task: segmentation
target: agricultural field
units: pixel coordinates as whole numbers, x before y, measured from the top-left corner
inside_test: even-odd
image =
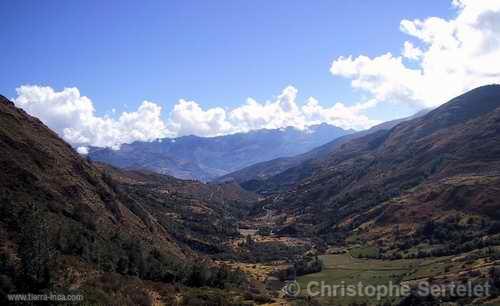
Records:
[[[383,297],[379,300],[370,297],[342,295],[341,288],[361,283],[365,286],[375,286],[392,284],[397,285],[401,283],[410,284],[420,281],[428,281],[432,283],[436,281],[463,280],[472,274],[476,278],[486,275],[487,270],[494,266],[499,266],[499,262],[484,255],[485,252],[477,251],[464,256],[433,257],[417,259],[386,260],[354,258],[350,253],[330,255],[324,255],[320,257],[323,263],[323,268],[321,272],[302,276],[297,279],[303,298],[306,294],[309,282],[323,282],[331,287],[338,285],[336,290],[332,288],[332,293],[325,297],[312,297],[323,305],[349,305],[353,303],[367,303],[371,305],[395,305],[402,299],[397,297]],[[313,292],[319,292],[321,287],[315,286]]]

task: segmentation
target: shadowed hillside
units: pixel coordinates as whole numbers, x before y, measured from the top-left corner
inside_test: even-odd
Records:
[[[112,305],[125,305],[150,304],[160,297],[164,303],[171,304],[177,293],[178,302],[182,302],[183,293],[195,287],[209,287],[215,289],[214,298],[225,300],[224,289],[236,288],[232,298],[238,295],[245,282],[244,276],[212,261],[206,254],[225,252],[221,247],[223,242],[239,234],[234,221],[256,197],[233,184],[209,185],[143,172],[125,172],[103,165],[96,165],[84,159],[36,118],[31,117],[0,96],[0,217],[1,298],[10,293],[27,292],[34,293],[71,291],[85,296],[85,302]]]
[[[354,139],[360,138],[380,130],[388,130],[405,121],[420,117],[429,112],[429,109],[425,109],[412,116],[406,118],[389,121],[375,126],[369,129],[340,137],[303,154],[290,157],[283,157],[264,162],[258,163],[223,176],[215,180],[219,182],[230,181],[236,181],[248,190],[268,192],[274,188],[281,189],[285,186],[284,181],[279,174],[286,176],[286,170],[301,165],[303,168],[307,161],[326,157],[342,144]]]
[[[400,254],[401,248],[408,240],[400,237],[411,237],[413,246],[426,241],[437,246],[429,251],[446,253],[463,251],[457,244],[471,242],[467,249],[490,243],[495,244],[498,239],[496,226],[500,219],[498,212],[500,195],[499,183],[500,171],[500,86],[492,85],[478,88],[454,99],[435,110],[421,117],[401,123],[389,130],[382,130],[342,144],[324,158],[311,160],[271,178],[271,187],[288,185],[287,190],[268,199],[268,206],[288,216],[284,227],[295,227],[304,235],[319,235],[331,242],[344,243],[349,237],[371,242],[391,254]],[[443,235],[438,238],[423,229],[429,221],[439,230],[445,227]]]

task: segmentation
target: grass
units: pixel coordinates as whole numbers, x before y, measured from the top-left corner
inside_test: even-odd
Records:
[[[459,272],[464,262],[452,262],[450,257],[412,259],[390,260],[365,259],[355,258],[348,254],[336,254],[334,255],[326,255],[319,257],[323,262],[324,267],[322,271],[318,273],[301,276],[297,280],[303,291],[311,281],[322,282],[330,286],[335,285],[347,286],[348,285],[356,285],[361,282],[364,286],[371,285],[375,286],[382,285],[387,285],[391,282],[396,285],[404,281],[437,276],[447,272]],[[358,303],[379,304],[386,302],[395,303],[400,299],[396,297],[384,299],[376,301],[367,297],[330,297],[317,298],[323,305],[348,305],[354,302]]]
[[[353,258],[348,254],[339,254],[337,255],[329,255],[321,256],[324,266],[323,270],[318,273],[306,275],[298,278],[298,282],[301,288],[307,288],[307,284],[312,281],[323,282],[329,285],[356,285],[361,282],[364,285],[385,285],[391,282],[398,284],[412,268],[412,263],[404,260],[392,261]],[[336,304],[347,305],[353,302],[367,302],[371,299],[360,297],[342,297],[328,298],[318,299],[327,305],[330,304],[338,305]]]
[[[350,252],[350,253],[353,257],[360,258],[375,258],[379,256],[380,252],[379,248],[368,246],[364,247],[359,247],[353,248]]]

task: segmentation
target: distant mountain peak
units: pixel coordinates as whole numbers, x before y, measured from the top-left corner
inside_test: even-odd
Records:
[[[209,137],[201,137],[192,135],[175,138],[158,139],[152,142],[136,142],[122,146],[121,150],[100,149],[94,148],[90,150],[89,157],[94,160],[109,163],[118,167],[137,169],[144,169],[185,179],[197,179],[205,182],[256,163],[278,158],[301,154],[335,139],[353,132],[328,124],[321,124],[308,127],[305,131],[291,126],[281,129],[266,129],[254,130],[247,133],[237,133],[223,136]]]

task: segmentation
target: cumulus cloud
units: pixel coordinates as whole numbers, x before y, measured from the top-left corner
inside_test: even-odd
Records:
[[[275,98],[269,101],[259,102],[249,97],[245,104],[229,110],[217,107],[204,110],[197,102],[181,99],[163,120],[161,106],[152,102],[144,101],[136,111],[122,113],[115,117],[97,115],[92,101],[87,96],[82,96],[77,88],[66,88],[58,92],[50,87],[34,86],[22,86],[16,89],[18,96],[13,101],[32,115],[37,117],[66,140],[77,147],[80,154],[88,154],[88,146],[119,148],[120,144],[136,141],[149,141],[160,138],[188,135],[213,136],[244,132],[257,129],[274,129],[292,126],[303,130],[309,126],[322,123],[327,123],[348,129],[364,129],[380,122],[371,120],[361,113],[366,109],[375,106],[377,101],[373,100],[351,106],[337,103],[330,107],[323,106],[313,97],[308,98],[301,106],[297,101],[298,90],[292,86],[287,87]]]
[[[161,107],[145,100],[135,112],[124,112],[116,119],[107,116],[101,117],[97,116],[92,102],[89,98],[82,96],[77,88],[66,88],[58,93],[49,87],[33,86],[22,86],[16,89],[18,95],[14,102],[30,114],[39,118],[48,126],[55,131],[69,143],[77,145],[90,145],[104,147],[119,147],[120,144],[132,142],[136,140],[148,141],[169,135],[167,128],[161,117]]]
[[[405,41],[403,50],[402,55],[407,58],[410,59],[414,60],[418,60],[423,54],[422,50],[417,47],[414,46],[411,42],[407,41]]]
[[[229,123],[226,117],[226,111],[219,107],[203,110],[200,105],[193,101],[188,101],[181,99],[174,107],[170,115],[169,126],[172,131],[177,135],[188,135],[211,136],[232,133],[235,129],[230,122]]]
[[[427,107],[436,106],[465,91],[481,85],[500,82],[500,0],[454,0],[453,5],[457,12],[456,18],[448,19],[430,17],[423,20],[402,20],[399,29],[414,40],[404,42],[400,57],[389,53],[372,58],[363,55],[355,57],[340,57],[333,61],[330,71],[334,75],[350,78],[352,87],[369,93],[378,101],[387,101]]]
[[[302,130],[314,124],[327,123],[343,128],[365,129],[379,122],[371,120],[362,114],[363,110],[374,105],[373,103],[359,104],[349,107],[341,103],[337,103],[331,107],[322,107],[315,98],[311,97],[301,106],[297,101],[298,90],[292,86],[287,86],[274,100],[259,102],[249,97],[244,105],[228,110],[220,108],[212,108],[204,111],[196,102],[181,100],[174,108],[170,116],[168,125],[170,129],[178,135],[194,134],[204,136],[213,136],[260,129],[275,129],[292,126]]]

